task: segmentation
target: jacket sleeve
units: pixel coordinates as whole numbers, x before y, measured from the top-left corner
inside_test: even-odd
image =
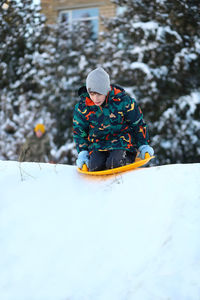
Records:
[[[42,151],[44,152],[42,152],[47,159],[45,160],[48,162],[53,161],[53,159],[51,155],[51,151],[50,140],[48,135],[45,135],[44,142],[44,144],[42,146]]]
[[[29,140],[25,140],[27,141],[21,146],[21,148],[18,160],[20,162],[22,162],[26,161],[26,155],[30,147],[29,142]]]
[[[78,103],[75,107],[74,113],[73,124],[73,135],[74,141],[76,145],[76,148],[79,154],[80,151],[87,150],[88,152],[88,147],[89,143],[88,139],[89,129],[89,124],[86,119],[83,113],[79,107],[79,105]]]
[[[135,141],[137,148],[138,148],[142,145],[148,144],[149,140],[149,135],[148,128],[145,122],[144,121],[142,112],[136,101],[132,98],[130,96],[128,102],[127,100],[126,111],[126,122],[128,123],[131,128]]]

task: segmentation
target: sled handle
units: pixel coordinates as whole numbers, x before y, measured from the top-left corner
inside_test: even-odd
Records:
[[[88,172],[88,168],[86,164],[83,164],[82,171],[86,172],[87,170]]]
[[[146,152],[145,155],[145,159],[150,158],[151,157],[149,153]]]

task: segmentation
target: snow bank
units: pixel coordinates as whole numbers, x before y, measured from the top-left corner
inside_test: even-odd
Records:
[[[158,300],[162,299],[183,300],[199,300],[200,290],[200,240],[199,236],[200,220],[200,195],[199,182],[200,164],[173,165],[145,168],[115,176],[92,178],[79,174],[74,166],[30,163],[21,163],[0,161],[0,172],[1,193],[0,202],[0,299],[5,300],[118,300]]]

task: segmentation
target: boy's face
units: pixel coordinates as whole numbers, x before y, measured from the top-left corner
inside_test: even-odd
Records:
[[[96,92],[91,92],[89,93],[90,97],[94,103],[95,105],[100,106],[102,105],[106,98],[106,96],[98,93]]]

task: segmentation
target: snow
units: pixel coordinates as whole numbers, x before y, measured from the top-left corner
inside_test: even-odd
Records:
[[[33,3],[36,4],[40,4],[40,0],[33,0]]]
[[[132,63],[131,63],[130,67],[132,70],[135,69],[140,69],[146,74],[149,79],[150,79],[152,78],[150,70],[147,64],[139,62],[134,62]]]
[[[200,164],[181,164],[144,168],[114,176],[102,177],[89,177],[78,173],[75,166],[31,163],[20,163],[13,161],[0,161],[0,180],[1,186],[0,209],[0,299],[5,300],[87,300],[168,300],[199,300],[200,290],[200,240],[199,236],[200,220],[200,195],[199,182]]]

